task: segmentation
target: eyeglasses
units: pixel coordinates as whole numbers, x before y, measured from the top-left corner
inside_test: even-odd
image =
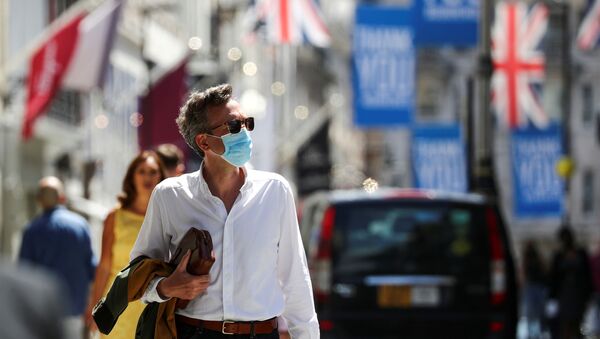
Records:
[[[252,117],[247,117],[249,118],[241,119],[236,119],[228,121],[220,125],[210,128],[211,132],[212,131],[223,126],[226,126],[229,132],[229,133],[234,134],[239,133],[243,125],[248,131],[252,131],[254,128],[254,118]]]

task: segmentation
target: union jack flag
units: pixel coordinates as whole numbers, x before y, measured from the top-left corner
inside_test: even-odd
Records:
[[[590,7],[587,13],[582,21],[577,37],[577,45],[581,50],[588,51],[595,47],[600,37],[600,1],[596,0]]]
[[[266,40],[274,44],[289,44],[298,45],[306,41],[311,44],[318,47],[327,47],[330,43],[330,34],[324,21],[323,16],[319,7],[315,0],[256,0],[255,4],[251,9],[250,15],[253,26],[251,30],[256,31],[263,27],[265,28]]]
[[[495,22],[492,28],[492,56],[494,71],[491,82],[492,90],[492,103],[496,113],[503,122],[511,128],[527,126],[529,120],[541,128],[546,127],[549,121],[548,117],[542,107],[533,85],[542,83],[544,77],[545,59],[544,55],[536,49],[546,32],[548,23],[548,8],[541,4],[536,4],[528,13],[527,6],[521,2],[501,2],[496,5],[496,15]]]

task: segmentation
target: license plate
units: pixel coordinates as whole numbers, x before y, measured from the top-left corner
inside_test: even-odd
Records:
[[[416,306],[437,306],[440,302],[440,295],[439,288],[432,286],[413,286],[411,292],[412,304]]]
[[[379,307],[386,308],[405,308],[413,306],[428,307],[439,305],[440,301],[440,295],[439,288],[435,286],[404,286],[382,285],[378,287],[377,300]]]

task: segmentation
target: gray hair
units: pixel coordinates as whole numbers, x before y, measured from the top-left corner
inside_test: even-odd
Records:
[[[222,105],[227,103],[231,99],[232,93],[232,86],[229,84],[222,84],[204,90],[191,93],[186,102],[181,108],[179,115],[175,122],[178,124],[180,134],[182,135],[188,145],[197,153],[203,157],[203,152],[196,143],[195,138],[198,134],[210,132],[207,113],[209,107]]]

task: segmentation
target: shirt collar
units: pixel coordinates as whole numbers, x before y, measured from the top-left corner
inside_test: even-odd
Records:
[[[43,213],[44,214],[49,214],[57,210],[61,210],[67,208],[63,205],[59,204],[44,210]]]
[[[212,196],[212,194],[203,175],[204,160],[202,161],[199,169],[196,174],[197,174],[198,184],[200,193],[205,196]],[[244,183],[240,189],[240,192],[245,192],[249,190],[252,186],[252,180],[253,175],[252,170],[248,170],[245,166],[240,167],[244,173],[245,180]]]
[[[244,171],[244,183],[240,189],[241,192],[245,192],[249,190],[252,186],[252,181],[253,171],[248,169],[244,166],[242,168],[241,166],[243,173]]]

